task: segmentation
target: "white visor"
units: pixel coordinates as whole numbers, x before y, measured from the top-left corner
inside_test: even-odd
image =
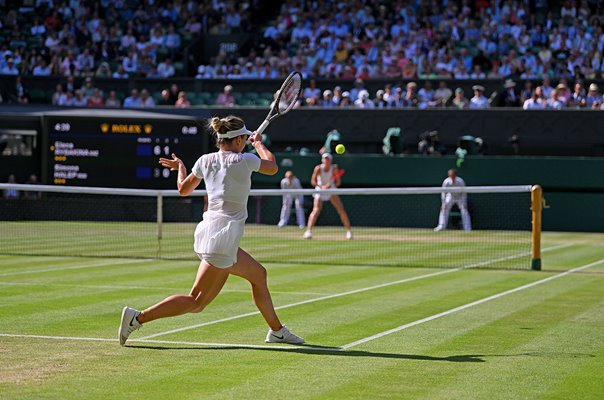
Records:
[[[228,139],[243,135],[246,135],[251,136],[253,133],[247,129],[245,125],[243,127],[237,130],[231,131],[229,131],[223,134],[219,133],[217,133],[217,137],[221,139]]]

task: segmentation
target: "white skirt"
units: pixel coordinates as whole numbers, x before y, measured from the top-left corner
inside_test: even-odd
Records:
[[[237,253],[244,230],[245,220],[234,220],[230,218],[218,215],[213,212],[209,211],[204,213],[202,221],[197,225],[194,236],[194,250],[197,254],[199,258],[218,268],[226,268],[230,267],[237,262]]]
[[[318,199],[322,201],[326,201],[330,200],[332,195],[330,194],[316,193],[312,196],[316,199]],[[315,189],[320,190],[321,190],[321,188],[320,186],[316,186]]]

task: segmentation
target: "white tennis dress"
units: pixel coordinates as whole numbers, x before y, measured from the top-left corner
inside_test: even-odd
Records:
[[[317,177],[317,186],[314,188],[320,190],[323,186],[329,184],[328,189],[336,189],[335,181],[333,176],[334,168],[333,163],[327,171],[324,170],[322,164],[320,167],[320,172]],[[330,194],[314,194],[314,197],[319,199],[323,201],[327,201],[330,200],[331,196]]]
[[[259,170],[261,161],[257,156],[249,153],[235,153],[221,150],[214,153],[206,154],[198,159],[192,170],[196,177],[205,180],[206,188],[208,195],[208,209],[203,215],[203,219],[197,226],[194,237],[194,249],[198,256],[212,265],[219,268],[229,268],[237,261],[237,253],[247,217],[247,203],[251,186],[251,173]]]

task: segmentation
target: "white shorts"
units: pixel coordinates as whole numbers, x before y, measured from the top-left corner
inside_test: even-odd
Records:
[[[237,262],[237,253],[244,230],[245,220],[234,220],[226,217],[218,216],[210,212],[205,212],[202,221],[197,225],[194,236],[194,250],[200,259],[205,261],[218,268],[226,268],[230,267]]]
[[[313,195],[314,198],[323,201],[328,201],[330,200],[332,195],[330,194],[325,194],[317,193]],[[320,190],[321,190],[321,188],[320,186],[316,186],[315,189]]]

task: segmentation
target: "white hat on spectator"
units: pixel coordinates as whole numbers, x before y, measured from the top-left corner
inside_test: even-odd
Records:
[[[504,86],[506,89],[515,87],[516,85],[516,83],[511,79],[506,79],[504,85]]]
[[[376,97],[379,97],[384,95],[385,91],[381,89],[379,90],[377,90],[376,95]]]
[[[361,90],[360,92],[359,90],[358,97],[361,99],[367,99],[369,96],[369,94],[367,90]]]
[[[332,95],[332,91],[330,90],[325,90],[323,93],[323,97],[327,97]]]
[[[342,94],[342,97],[350,97],[350,92],[346,91],[345,90]]]
[[[473,87],[472,85],[472,89],[475,91],[485,92],[485,88],[481,85],[474,85]]]
[[[232,91],[233,89],[234,88],[230,85],[226,85],[224,88],[224,91]]]
[[[594,83],[592,83],[591,85],[590,83],[589,89],[590,93],[592,91],[596,91],[596,93],[599,89],[598,85]]]

